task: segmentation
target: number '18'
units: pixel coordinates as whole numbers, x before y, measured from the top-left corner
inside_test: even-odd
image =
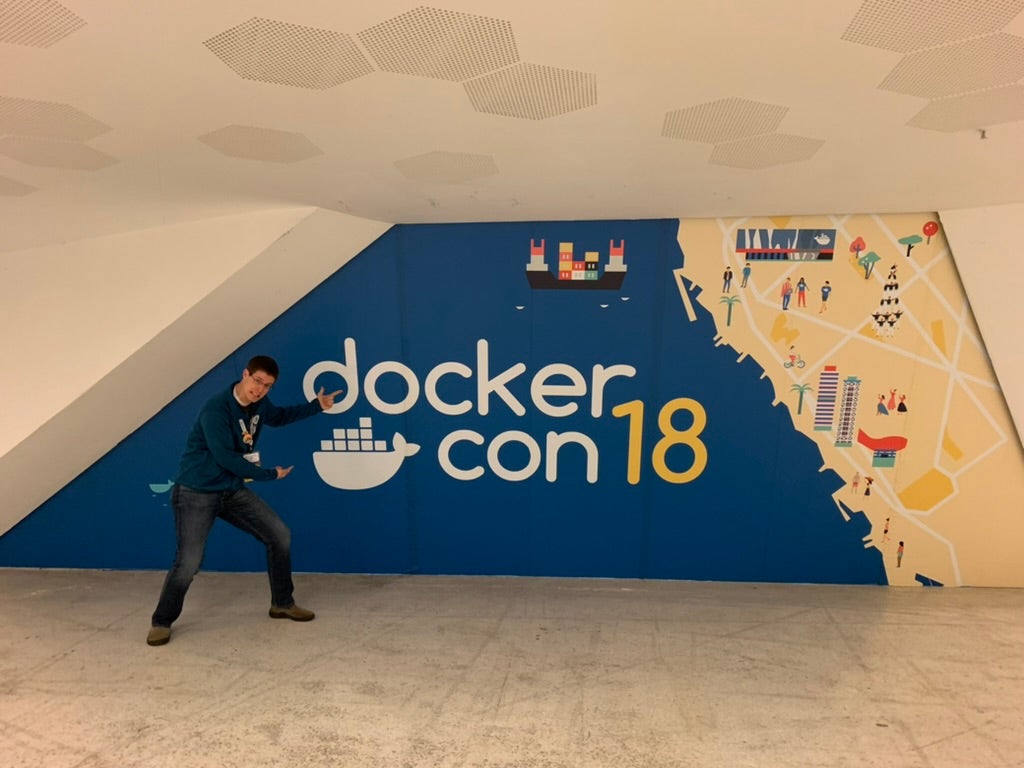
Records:
[[[708,457],[706,445],[699,438],[707,423],[706,411],[700,403],[690,398],[676,398],[665,404],[659,413],[658,424],[662,437],[653,448],[651,459],[652,465],[659,477],[668,482],[678,484],[688,483],[697,478],[705,469]],[[638,399],[614,407],[611,414],[616,417],[629,417],[627,481],[634,485],[639,484],[641,471],[641,455],[643,439],[644,403]],[[674,445],[685,445],[693,451],[693,461],[690,467],[680,473],[669,469],[666,459],[668,449]],[[672,415],[681,410],[688,411],[692,416],[693,422],[686,430],[677,430],[672,423]]]

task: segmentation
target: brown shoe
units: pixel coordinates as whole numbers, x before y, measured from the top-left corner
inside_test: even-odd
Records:
[[[148,633],[146,641],[148,645],[153,646],[165,645],[170,641],[171,631],[170,627],[152,626]]]
[[[277,619],[290,619],[294,621],[304,622],[313,620],[316,617],[314,612],[303,608],[294,603],[292,606],[281,608],[283,607],[272,606],[269,611],[269,617]]]

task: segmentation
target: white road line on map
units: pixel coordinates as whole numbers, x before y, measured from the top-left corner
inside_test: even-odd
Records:
[[[969,471],[975,465],[1003,446],[1009,440],[1003,439],[994,444],[955,472],[952,477],[957,479],[963,474]]]
[[[679,290],[682,301],[688,318],[690,322],[695,322],[697,317],[683,280],[683,268],[678,268],[673,270]]]

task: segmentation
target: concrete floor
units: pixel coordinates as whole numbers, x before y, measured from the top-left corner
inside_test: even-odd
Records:
[[[268,590],[264,574],[200,574],[168,646],[151,648],[144,641],[163,573],[0,570],[0,764],[6,768],[342,766],[348,767],[499,766],[510,768],[589,766],[918,766],[968,768],[1024,765],[1024,590],[935,589],[503,578],[296,576],[298,601],[318,611],[317,621],[303,624],[267,618]]]

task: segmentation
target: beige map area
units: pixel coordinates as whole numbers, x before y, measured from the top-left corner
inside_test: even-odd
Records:
[[[679,288],[682,322],[695,320],[694,302],[714,316],[719,336],[713,342],[734,348],[740,361],[748,355],[759,363],[774,386],[775,404],[788,408],[795,427],[819,445],[824,469],[834,469],[847,483],[834,496],[837,514],[848,516],[840,503],[867,516],[872,528],[863,545],[881,550],[890,585],[918,585],[917,573],[949,586],[1024,586],[1024,455],[941,229],[929,239],[922,233],[925,222],[940,220],[933,214],[758,218],[729,220],[682,220],[678,236],[686,264],[674,273]],[[836,237],[834,261],[752,261],[748,286],[741,287],[745,257],[736,252],[736,234],[738,229],[835,229]],[[838,368],[840,399],[845,378],[860,379],[853,447],[836,447],[839,403],[829,432],[813,429],[820,377],[824,365]],[[901,317],[891,335],[877,335],[871,314],[878,310],[892,265],[896,266]],[[857,428],[875,438],[903,435],[908,441],[891,468],[873,466],[873,452],[856,441]],[[808,285],[806,307],[798,307],[795,291],[787,311],[782,311],[781,287],[788,276],[794,287],[802,276]],[[859,237],[879,258],[868,279],[850,245]],[[893,390],[906,397],[907,412],[878,413],[879,395],[888,407]],[[822,311],[821,286],[827,279],[833,288],[826,310]],[[805,363],[805,367],[783,367],[791,348]],[[921,235],[909,258],[900,238]],[[730,291],[723,291],[723,274],[727,266],[734,272]],[[866,477],[874,478],[870,495],[864,495]],[[902,560],[897,559],[898,542],[904,543]],[[856,492],[851,483],[858,473],[861,479]]]

